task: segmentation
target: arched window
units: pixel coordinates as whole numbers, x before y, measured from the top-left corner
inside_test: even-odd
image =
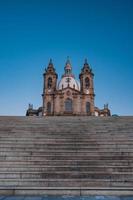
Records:
[[[49,101],[47,104],[47,111],[49,115],[51,112],[51,103]]]
[[[52,78],[50,76],[48,79],[48,88],[51,88],[52,86]]]
[[[88,77],[86,78],[85,79],[85,87],[88,88],[89,88],[90,85],[90,81]]]
[[[86,113],[88,113],[89,115],[90,111],[90,102],[86,102]]]
[[[65,111],[68,112],[72,112],[72,100],[68,98],[67,98],[65,102]]]

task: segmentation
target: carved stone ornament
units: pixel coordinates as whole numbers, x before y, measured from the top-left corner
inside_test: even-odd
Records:
[[[69,90],[66,92],[67,96],[70,96],[71,94],[71,92]]]

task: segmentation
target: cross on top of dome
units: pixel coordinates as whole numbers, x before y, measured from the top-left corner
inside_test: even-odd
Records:
[[[74,77],[72,73],[72,68],[69,56],[67,56],[67,59],[66,64],[64,68],[65,72],[63,76],[63,77],[66,76],[70,76]]]
[[[68,55],[67,58],[66,65],[71,65],[70,59]]]
[[[88,62],[86,57],[85,60],[84,64],[88,65]]]

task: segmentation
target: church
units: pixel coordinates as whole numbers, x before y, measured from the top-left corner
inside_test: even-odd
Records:
[[[87,61],[87,59],[85,59],[83,66],[79,75],[79,80],[76,80],[76,79],[72,71],[72,66],[69,58],[68,56],[64,69],[64,73],[61,78],[62,79],[58,81],[58,74],[57,74],[53,64],[52,59],[50,59],[48,66],[45,70],[45,71],[43,75],[44,79],[43,89],[42,100],[42,106],[37,109],[33,109],[33,105],[29,104],[29,107],[26,113],[26,116],[80,116],[110,116],[111,114],[107,104],[105,104],[103,109],[99,109],[98,107],[95,107],[94,98],[95,100],[94,86],[93,82],[94,74],[90,66]]]

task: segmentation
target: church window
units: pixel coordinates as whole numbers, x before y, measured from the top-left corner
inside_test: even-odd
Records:
[[[48,88],[51,88],[52,86],[52,78],[50,76],[48,79]]]
[[[86,78],[85,79],[85,87],[88,88],[89,88],[90,85],[90,81],[88,77]]]
[[[75,89],[75,84],[73,84],[73,88]]]
[[[47,111],[49,115],[51,112],[51,103],[49,101],[47,104]]]
[[[86,113],[90,113],[90,102],[86,102]]]
[[[68,98],[67,98],[65,102],[65,111],[68,112],[72,112],[72,100]]]

